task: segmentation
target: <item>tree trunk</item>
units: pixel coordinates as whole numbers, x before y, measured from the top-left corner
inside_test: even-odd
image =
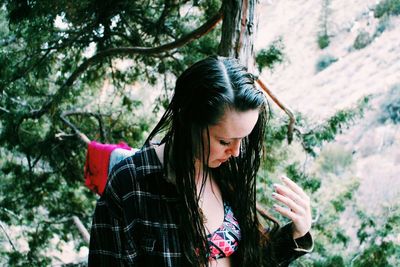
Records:
[[[241,63],[248,68],[250,72],[254,72],[255,63],[254,46],[255,36],[257,31],[258,21],[255,14],[255,7],[259,0],[224,0],[222,5],[223,11],[223,19],[221,40],[218,53],[219,55],[224,56],[238,58]]]

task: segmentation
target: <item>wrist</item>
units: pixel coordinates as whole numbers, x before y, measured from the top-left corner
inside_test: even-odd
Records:
[[[302,237],[306,235],[307,233],[308,232],[303,233],[298,231],[293,231],[293,239],[297,239]]]

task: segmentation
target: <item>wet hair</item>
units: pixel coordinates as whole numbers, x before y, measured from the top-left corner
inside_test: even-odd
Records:
[[[204,187],[206,176],[210,173],[220,188],[224,200],[231,205],[241,228],[241,240],[238,251],[233,255],[239,266],[262,266],[260,243],[267,242],[268,236],[262,229],[257,216],[256,207],[256,175],[259,168],[262,153],[264,136],[267,120],[267,102],[263,93],[256,88],[254,76],[247,71],[236,59],[213,56],[197,62],[182,73],[176,82],[174,94],[170,103],[161,119],[149,136],[146,143],[150,142],[156,135],[163,134],[161,142],[165,144],[164,155],[164,169],[167,175],[174,176],[181,206],[180,221],[181,236],[184,240],[183,252],[192,266],[208,266],[208,250],[203,218],[198,202],[200,195],[196,191],[195,170],[194,166],[196,158],[202,160],[204,173],[201,189]],[[259,110],[258,119],[250,135],[242,139],[240,156],[230,159],[217,168],[210,168],[206,166],[209,156],[209,134],[208,127],[219,122],[227,110],[242,112],[253,110]],[[207,137],[206,142],[202,137],[205,132]],[[264,218],[271,219],[264,214]]]

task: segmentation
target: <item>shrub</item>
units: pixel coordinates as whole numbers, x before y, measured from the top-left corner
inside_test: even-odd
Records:
[[[395,124],[400,124],[400,83],[392,88],[387,97],[381,108],[382,112],[382,114],[380,120],[381,123],[386,123],[384,122],[389,121]]]
[[[328,34],[328,17],[330,16],[331,12],[330,6],[331,2],[331,0],[323,0],[322,2],[322,6],[320,20],[320,30],[317,37],[317,41],[320,48],[321,49],[323,49],[329,46],[330,42],[330,37]]]
[[[374,15],[376,18],[380,18],[385,15],[400,15],[400,0],[385,0],[381,2],[375,7],[374,14]]]
[[[338,60],[338,59],[330,55],[324,55],[320,56],[317,62],[316,67],[316,71],[319,72],[325,69],[330,66],[330,65]]]
[[[272,42],[270,46],[266,49],[263,49],[258,52],[256,56],[256,61],[258,68],[260,72],[266,67],[267,67],[272,70],[273,70],[276,64],[282,63],[285,58],[283,51],[284,49],[284,45],[281,37],[278,38],[278,39]]]
[[[357,214],[361,222],[361,224],[357,232],[357,236],[360,243],[364,248],[359,251],[353,261],[353,267],[374,266],[399,266],[400,260],[398,256],[400,252],[400,247],[396,238],[397,233],[399,232],[400,218],[399,212],[400,208],[399,204],[395,204],[385,207],[384,213],[378,216],[369,214],[361,210],[357,211]]]
[[[329,46],[330,42],[329,35],[328,37],[327,33],[322,33],[324,34],[319,34],[318,37],[318,44],[321,50],[322,49],[323,49]]]
[[[391,26],[390,24],[390,20],[388,16],[386,15],[382,17],[381,17],[379,21],[379,23],[376,28],[373,38],[375,38],[379,36],[387,29]]]
[[[364,48],[372,42],[372,39],[368,32],[364,31],[360,31],[356,38],[354,42],[353,47],[358,50]]]
[[[285,170],[287,177],[288,177],[298,184],[303,188],[307,189],[313,193],[315,192],[320,188],[321,184],[321,179],[311,176],[307,175],[304,171],[301,170],[300,163],[296,162],[286,166]]]
[[[352,152],[347,150],[340,146],[335,146],[331,145],[324,148],[321,152],[319,160],[321,170],[325,173],[332,173],[337,175],[341,175],[344,172],[350,168],[353,162],[353,157]]]
[[[303,147],[306,152],[310,155],[314,157],[317,155],[316,149],[321,148],[324,142],[329,142],[334,140],[336,134],[342,133],[342,131],[350,126],[355,119],[362,117],[366,108],[369,107],[369,101],[371,96],[367,96],[358,101],[357,106],[349,109],[340,110],[333,116],[324,123],[312,128],[306,132],[295,131],[296,136],[300,138]],[[302,116],[297,116],[297,127],[301,129],[305,127],[310,128],[307,124],[306,120]]]

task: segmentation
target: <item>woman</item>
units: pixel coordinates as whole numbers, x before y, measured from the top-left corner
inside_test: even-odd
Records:
[[[312,249],[313,242],[309,233],[311,225],[310,202],[304,191],[288,178],[283,178],[283,184],[275,186],[274,198],[282,205],[275,205],[275,210],[293,221],[281,229],[269,215],[258,213],[256,209],[256,174],[259,168],[267,117],[266,98],[255,86],[254,77],[234,59],[218,57],[209,57],[191,66],[177,80],[174,94],[168,108],[140,151],[116,165],[111,173],[104,193],[97,204],[92,227],[88,266],[284,266]],[[260,224],[258,214],[272,224],[268,231]],[[154,144],[155,137],[161,137],[161,142]]]

